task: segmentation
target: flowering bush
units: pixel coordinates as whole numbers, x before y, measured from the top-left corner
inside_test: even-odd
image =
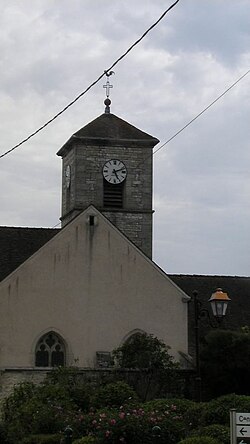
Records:
[[[74,424],[73,428],[78,428],[78,433],[84,436],[92,436],[96,438],[96,442],[102,444],[106,443],[115,444],[119,443],[130,444],[140,444],[151,443],[154,438],[154,426],[160,427],[160,436],[157,437],[158,443],[163,442],[169,444],[175,443],[185,436],[185,427],[182,415],[180,415],[176,406],[170,403],[165,403],[165,410],[144,410],[143,406],[135,408],[131,408],[124,406],[115,409],[103,410],[96,412],[91,412],[87,415],[81,415],[78,419],[78,424]]]

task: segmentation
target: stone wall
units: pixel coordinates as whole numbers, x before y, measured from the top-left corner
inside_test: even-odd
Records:
[[[72,147],[63,160],[62,195],[62,227],[67,224],[83,210],[92,204],[100,211],[138,247],[149,257],[152,258],[152,146],[137,146],[131,142],[130,146],[102,146],[90,145],[86,146],[82,143],[78,141]],[[123,209],[109,208],[104,208],[103,197],[103,183],[104,181],[102,171],[103,166],[109,159],[119,159],[126,165],[127,171],[127,177],[124,183],[123,194]],[[71,182],[68,188],[66,183],[65,172],[68,165],[71,167]]]
[[[49,370],[23,369],[16,369],[11,369],[0,370],[0,405],[6,397],[7,397],[12,393],[14,386],[19,384],[23,382],[32,382],[38,384],[42,382],[46,376]]]
[[[150,399],[154,398],[154,393],[157,388],[158,383],[157,378],[151,379],[148,374],[147,370],[127,369],[105,368],[107,369],[79,369],[74,376],[82,382],[90,382],[97,385],[101,383],[108,383],[123,380],[133,387],[139,395],[141,399],[147,398]],[[52,370],[45,369],[23,368],[12,368],[3,370],[0,373],[0,406],[6,397],[7,397],[12,393],[14,386],[24,382],[32,382],[39,385]],[[193,371],[189,370],[180,370],[178,373],[180,377],[179,382],[176,388],[178,395],[183,395],[192,398],[194,393],[193,381]],[[170,393],[171,397],[175,395],[175,393]],[[180,389],[180,384],[183,387]],[[150,385],[148,382],[150,378]]]

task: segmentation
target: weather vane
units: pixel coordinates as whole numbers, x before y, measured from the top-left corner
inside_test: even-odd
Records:
[[[111,101],[109,98],[110,93],[110,89],[113,88],[113,84],[112,86],[109,81],[109,77],[113,74],[115,74],[114,71],[104,71],[106,75],[107,79],[106,80],[106,84],[102,86],[106,89],[106,99],[104,101],[105,107],[106,105],[105,112],[106,113],[110,113],[110,109]]]

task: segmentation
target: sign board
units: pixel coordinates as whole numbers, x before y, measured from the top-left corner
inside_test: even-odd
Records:
[[[250,444],[250,438],[237,438],[237,444]]]
[[[244,413],[236,412],[235,409],[231,409],[230,414],[230,426],[231,444],[250,444],[250,413]]]
[[[250,427],[250,413],[236,413],[236,424],[239,425],[249,425]]]
[[[239,437],[243,438],[244,437],[250,437],[250,425],[238,425],[236,422],[236,436]]]

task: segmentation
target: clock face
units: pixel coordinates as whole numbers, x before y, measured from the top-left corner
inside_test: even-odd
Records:
[[[103,169],[103,176],[109,183],[114,184],[119,184],[123,182],[126,178],[127,174],[127,170],[123,162],[117,159],[111,159],[104,164]]]
[[[70,165],[67,165],[66,169],[65,170],[65,177],[66,187],[69,188],[71,180],[71,170]]]

